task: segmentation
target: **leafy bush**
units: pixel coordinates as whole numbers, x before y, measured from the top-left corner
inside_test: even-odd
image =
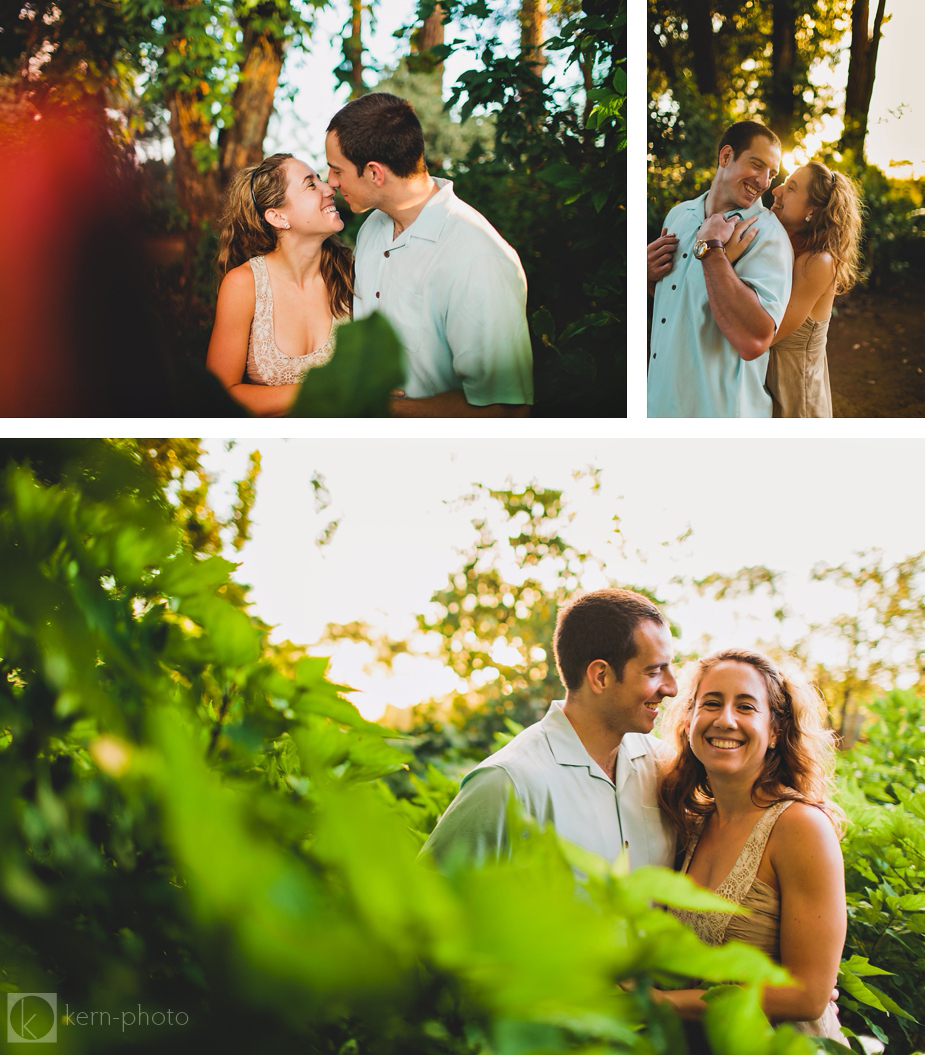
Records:
[[[849,924],[841,979],[843,1020],[853,1031],[871,1032],[887,1045],[890,1052],[917,1052],[925,1043],[921,1010],[913,995],[925,990],[925,907],[925,807],[921,801],[925,783],[925,701],[910,692],[893,691],[870,708],[871,727],[865,738],[840,760],[844,802],[851,822],[844,844]]]
[[[72,461],[64,444],[39,444],[29,459],[19,444],[0,475],[0,655],[4,678],[0,695],[0,837],[0,979],[6,991],[59,994],[58,1044],[64,1052],[199,1050],[249,1051],[288,1046],[315,1052],[551,1053],[560,1051],[666,1053],[684,1050],[677,1021],[649,997],[650,981],[690,975],[749,983],[720,991],[706,1029],[720,1055],[812,1052],[811,1041],[766,1026],[757,1010],[757,986],[784,976],[759,953],[746,947],[707,948],[651,902],[713,908],[716,900],[667,870],[647,869],[625,876],[523,823],[511,863],[443,876],[418,862],[413,823],[427,817],[395,802],[381,781],[407,758],[382,728],[364,721],[325,676],[325,661],[268,646],[265,626],[247,613],[227,560],[195,554],[176,521],[185,514],[126,450],[99,442],[80,445]],[[171,1026],[142,1026],[141,1013],[174,1016]],[[582,897],[575,898],[575,868],[584,874]],[[636,982],[633,992],[615,986],[620,978]]]

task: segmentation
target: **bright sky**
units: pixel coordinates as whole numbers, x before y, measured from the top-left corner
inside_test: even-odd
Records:
[[[414,617],[461,564],[460,554],[473,540],[472,507],[455,502],[478,482],[493,487],[532,482],[566,492],[574,519],[562,533],[606,562],[606,574],[620,582],[651,588],[671,604],[669,612],[682,628],[681,648],[692,651],[709,635],[714,647],[773,638],[772,603],[760,599],[728,605],[684,601],[670,579],[679,573],[698,577],[760,563],[786,573],[783,594],[798,616],[785,629],[785,645],[796,639],[808,623],[850,608],[851,598],[808,582],[809,571],[819,560],[838,565],[857,551],[880,547],[895,561],[923,548],[920,519],[908,513],[909,465],[925,463],[925,441],[861,440],[645,440],[415,441],[411,440],[240,440],[229,454],[219,441],[208,441],[207,467],[219,476],[214,502],[221,508],[223,491],[243,469],[249,450],[259,448],[263,457],[252,539],[239,557],[238,581],[251,584],[256,614],[277,627],[274,637],[312,646],[327,624],[363,620],[397,637],[411,632]],[[333,655],[332,677],[363,691],[353,701],[367,717],[378,718],[387,702],[400,707],[453,690],[454,680],[440,664],[408,660],[393,677],[367,675],[362,668],[369,656],[361,648],[324,646],[313,651]],[[328,509],[316,512],[310,478],[316,472],[323,476],[332,500]],[[598,492],[573,474],[591,465],[601,470]],[[341,521],[331,543],[320,549],[314,541],[334,518]],[[627,556],[618,553],[613,517],[619,516]],[[604,586],[604,579],[591,568],[584,588]],[[671,544],[690,527],[690,538]]]
[[[870,110],[866,151],[868,161],[895,178],[925,177],[925,105],[916,72],[925,22],[923,0],[887,0],[885,10],[890,19],[883,25]],[[840,117],[825,118],[819,132],[808,137],[803,149],[795,153],[794,161],[799,165],[812,158],[819,145],[837,140],[841,132],[842,122]],[[846,39],[842,60],[836,68],[820,68],[813,77],[816,84],[831,83],[837,90],[835,105],[839,109],[843,106],[845,85],[847,80],[849,35]],[[876,8],[875,0],[871,4],[871,20]],[[893,162],[907,162],[912,164],[895,166]]]

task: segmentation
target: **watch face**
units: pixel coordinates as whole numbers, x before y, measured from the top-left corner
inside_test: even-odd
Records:
[[[694,257],[701,260],[707,249],[707,243],[704,241],[697,241],[695,245],[694,252]]]

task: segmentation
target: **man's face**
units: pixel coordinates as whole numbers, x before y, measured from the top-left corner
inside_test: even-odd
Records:
[[[336,132],[328,132],[325,140],[326,158],[329,169],[328,182],[329,186],[338,191],[353,213],[360,214],[378,206],[378,198],[368,165],[362,177],[357,174],[356,166],[342,155]]]
[[[633,631],[637,654],[625,664],[622,680],[614,683],[607,705],[609,716],[616,731],[647,733],[652,731],[661,701],[666,697],[674,697],[677,691],[677,684],[671,669],[673,650],[668,626],[644,618]]]
[[[748,146],[734,159],[732,146],[725,146],[719,156],[719,163],[714,183],[720,188],[719,210],[725,212],[735,208],[747,208],[754,204],[769,188],[780,168],[781,150],[763,135],[755,135]]]

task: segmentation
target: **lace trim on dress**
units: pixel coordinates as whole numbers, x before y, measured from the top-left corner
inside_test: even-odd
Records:
[[[758,869],[774,824],[783,811],[791,805],[792,800],[783,800],[769,807],[762,815],[754,827],[728,875],[716,889],[714,893],[736,904],[741,904],[755,881]],[[734,914],[728,913],[700,912],[677,909],[672,912],[679,920],[693,929],[702,942],[714,946],[723,945],[727,928]],[[700,836],[699,831],[685,857],[682,872],[686,875]]]
[[[253,273],[255,282],[255,309],[249,339],[246,369],[247,382],[268,385],[299,384],[308,370],[325,364],[332,358],[335,348],[335,332],[340,320],[334,319],[327,341],[319,349],[297,357],[287,356],[279,350],[275,342],[272,292],[266,262],[262,255],[248,260]]]

